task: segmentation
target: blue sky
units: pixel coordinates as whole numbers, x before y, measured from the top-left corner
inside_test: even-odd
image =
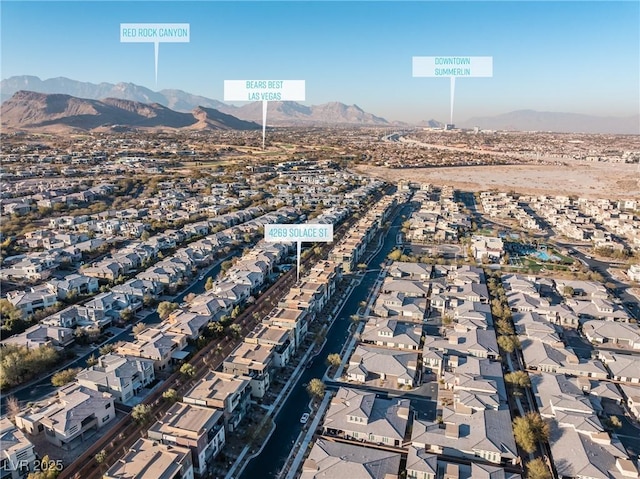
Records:
[[[416,121],[433,118],[449,120],[449,80],[444,78],[412,78],[412,56],[493,56],[493,78],[463,78],[456,81],[454,120],[524,109],[571,112],[608,116],[638,115],[640,108],[640,2],[545,1],[527,2],[490,1],[312,2],[234,2],[200,1],[126,2],[104,1],[40,2],[4,0],[1,4],[1,78],[26,74],[44,79],[59,76],[90,82],[132,82],[153,89],[174,88],[222,100],[224,79],[306,79],[307,105],[339,100],[392,120]],[[158,84],[154,78],[153,44],[119,43],[119,23],[191,23],[191,41],[187,44],[160,44]]]

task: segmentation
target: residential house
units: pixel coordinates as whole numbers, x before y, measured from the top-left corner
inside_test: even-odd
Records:
[[[167,478],[194,479],[194,470],[191,451],[187,448],[178,446],[162,444],[151,439],[140,438],[125,455],[107,470],[103,477],[107,479],[163,479]]]
[[[158,441],[166,445],[183,447],[191,451],[194,471],[196,475],[205,476],[211,468],[213,462],[225,444],[225,432],[223,414],[222,410],[208,408],[196,405],[177,402],[171,406],[167,412],[147,430],[149,439]]]
[[[96,364],[80,371],[76,377],[78,384],[97,391],[110,393],[117,402],[128,403],[144,388],[149,386],[155,380],[154,365],[153,360],[111,353],[98,357]]]
[[[360,337],[361,342],[385,347],[412,350],[418,350],[423,333],[422,326],[413,323],[409,323],[387,318],[369,317],[365,323],[364,329]]]
[[[389,451],[367,448],[357,445],[334,442],[319,438],[313,445],[311,451],[303,464],[300,479],[346,478],[359,479],[399,479],[401,454]]]
[[[515,464],[518,454],[512,430],[510,410],[506,409],[495,410],[491,409],[485,409],[468,414],[459,413],[452,409],[445,406],[442,411],[442,425],[438,423],[419,419],[414,420],[411,440],[412,445],[429,453],[463,458],[469,460],[480,458],[495,464]]]
[[[114,419],[116,415],[113,396],[106,392],[98,392],[76,383],[59,388],[57,396],[48,402],[38,403],[18,413],[15,418],[16,426],[32,435],[43,433],[48,441],[59,447],[71,449],[78,442],[82,442],[84,436],[88,431],[101,428]]]
[[[251,377],[251,389],[253,397],[263,398],[270,385],[271,378],[270,374],[273,363],[273,354],[274,346],[265,344],[252,344],[244,342],[235,348],[229,356],[224,360],[223,367],[223,372],[232,374],[243,375]]]
[[[36,452],[35,454],[34,446],[24,433],[13,424],[7,417],[3,417],[0,421],[0,444],[2,444],[2,453],[0,461],[0,477],[3,479],[23,479],[27,477],[30,472],[35,472]]]
[[[411,388],[415,387],[418,379],[417,368],[418,353],[372,346],[358,345],[350,359],[347,374],[348,380],[363,383],[369,383],[395,389],[405,386]]]
[[[335,436],[350,440],[360,440],[371,443],[399,447],[404,443],[408,428],[408,420],[410,412],[410,401],[406,399],[386,399],[377,397],[375,393],[360,390],[341,387],[333,398],[325,416],[322,427],[324,435]]]
[[[229,433],[237,430],[249,407],[251,392],[251,377],[231,374],[214,371],[209,371],[191,390],[184,395],[183,402],[222,410],[224,415],[225,428]]]

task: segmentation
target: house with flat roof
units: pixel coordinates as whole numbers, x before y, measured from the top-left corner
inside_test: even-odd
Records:
[[[264,344],[273,346],[274,364],[275,367],[284,367],[289,361],[294,352],[294,342],[291,337],[289,330],[283,327],[274,325],[270,325],[263,323],[259,323],[246,337],[244,341],[248,343],[259,344]]]
[[[322,426],[324,435],[332,436],[378,444],[398,447],[402,445],[405,439],[410,411],[410,401],[406,399],[386,399],[378,397],[372,392],[341,387],[331,401]]]
[[[346,478],[359,479],[399,479],[399,475],[401,455],[394,452],[368,448],[357,445],[334,442],[319,438],[314,444],[308,456],[303,464],[300,479]]]
[[[221,409],[213,409],[196,405],[177,402],[171,406],[167,412],[147,430],[149,439],[156,440],[163,444],[187,448],[191,451],[194,473],[200,476],[204,476],[225,444],[225,433],[223,413]]]
[[[107,470],[103,477],[107,479],[194,479],[194,470],[191,451],[184,447],[163,444],[152,439],[140,438],[129,450],[126,454]]]
[[[223,361],[223,372],[232,374],[250,376],[251,393],[254,397],[263,398],[270,385],[271,371],[273,364],[273,356],[274,346],[266,344],[255,344],[244,342],[237,346],[227,358]]]
[[[293,337],[296,349],[298,348],[304,339],[308,330],[308,324],[310,320],[310,315],[306,310],[294,308],[282,308],[278,307],[271,311],[268,316],[262,322],[269,325],[279,326],[289,330]]]
[[[251,393],[251,377],[214,371],[210,371],[183,396],[183,402],[222,410],[224,415],[225,427],[228,432],[235,432],[248,410]]]

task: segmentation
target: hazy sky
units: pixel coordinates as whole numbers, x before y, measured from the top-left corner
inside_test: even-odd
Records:
[[[445,121],[449,118],[449,80],[444,78],[412,78],[412,56],[493,56],[493,78],[463,78],[456,81],[454,119],[463,120],[476,115],[492,115],[522,109],[618,116],[637,115],[640,109],[640,2],[543,1],[409,2],[276,1],[244,2],[199,1],[125,2],[106,1],[40,2],[1,1],[1,78],[24,74],[48,78],[63,76],[76,80],[94,82],[131,82],[153,89],[175,88],[222,100],[225,79],[306,79],[306,105],[340,100],[391,120],[417,121],[433,118]],[[190,23],[190,44],[160,44],[158,84],[154,78],[153,44],[120,43],[119,23]]]

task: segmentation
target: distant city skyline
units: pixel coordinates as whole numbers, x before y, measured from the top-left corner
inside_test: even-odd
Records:
[[[396,121],[417,122],[433,118],[448,121],[450,81],[446,78],[412,78],[412,56],[493,56],[493,78],[461,78],[456,81],[454,121],[526,109],[606,116],[631,116],[640,113],[640,3],[633,1],[605,2],[577,1],[547,2],[373,2],[275,2],[170,1],[152,2],[31,2],[2,1],[1,52],[2,79],[18,75],[34,75],[44,79],[64,76],[78,81],[119,83],[128,81],[154,90],[178,89],[222,101],[224,79],[306,79],[306,105],[336,101],[357,105],[366,111]],[[154,44],[120,43],[119,24],[142,23],[190,23],[190,43],[160,43],[157,86],[154,71]]]

